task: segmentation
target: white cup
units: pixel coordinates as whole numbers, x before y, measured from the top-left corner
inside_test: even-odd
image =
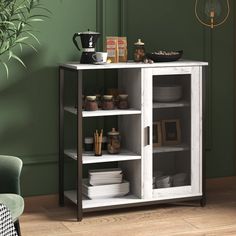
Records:
[[[107,57],[108,53],[106,52],[97,52],[91,57],[93,58],[95,62],[102,63],[106,63],[107,59]]]

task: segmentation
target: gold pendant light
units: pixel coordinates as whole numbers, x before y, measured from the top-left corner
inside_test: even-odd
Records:
[[[196,0],[195,3],[195,14],[198,21],[202,24],[213,29],[213,28],[221,25],[227,20],[229,16],[230,10],[229,0]]]

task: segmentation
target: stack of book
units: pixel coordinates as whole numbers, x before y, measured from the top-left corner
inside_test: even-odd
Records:
[[[116,168],[114,169],[104,169],[90,170],[89,173],[89,178],[83,180],[83,194],[87,196],[88,198],[93,199],[105,198],[118,197],[126,195],[129,191],[129,182],[123,180],[123,174],[121,169],[120,168]]]

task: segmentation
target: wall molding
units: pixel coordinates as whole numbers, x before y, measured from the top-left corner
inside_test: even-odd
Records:
[[[53,153],[51,154],[43,154],[31,155],[17,156],[23,161],[23,165],[32,165],[47,164],[58,163],[58,154]]]
[[[103,46],[104,48],[103,42],[105,41],[106,35],[106,0],[96,0],[96,30],[101,33],[100,39],[98,43],[98,47],[100,51],[103,51]]]
[[[119,35],[122,36],[126,36],[127,34],[127,1],[125,0],[120,0],[120,10],[119,8],[120,14],[119,13],[120,19],[120,30]]]

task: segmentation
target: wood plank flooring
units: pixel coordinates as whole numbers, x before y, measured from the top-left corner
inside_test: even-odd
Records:
[[[207,190],[207,204],[205,208],[200,207],[198,202],[167,205],[161,205],[118,210],[90,213],[86,213],[82,222],[75,221],[76,214],[74,206],[68,203],[62,208],[57,206],[57,196],[50,196],[29,198],[25,199],[26,205],[25,213],[20,219],[22,236],[109,236],[175,236],[236,236],[236,177],[208,181]]]

